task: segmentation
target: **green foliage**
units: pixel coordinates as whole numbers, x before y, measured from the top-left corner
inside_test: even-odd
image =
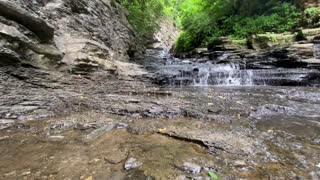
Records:
[[[204,46],[222,36],[230,36],[234,39],[242,39],[254,34],[268,32],[272,32],[279,33],[291,30],[300,25],[301,13],[297,6],[289,2],[270,0],[184,0],[180,6],[181,26],[185,33],[184,33],[179,37],[183,40],[178,40],[176,51],[188,51],[193,48],[200,46]],[[179,43],[189,43],[186,45],[182,45]],[[182,48],[186,46],[186,50]],[[194,39],[190,39],[191,36]]]
[[[124,0],[120,2],[124,7],[126,7],[129,13],[129,20],[132,25],[137,33],[139,39],[143,41],[144,40],[150,38],[156,32],[159,27],[159,21],[164,15],[164,7],[161,1],[157,0]]]
[[[316,7],[312,7],[314,8],[308,8],[304,11],[306,19],[307,25],[310,26],[319,26],[320,24],[320,8]]]
[[[297,4],[293,4],[298,0],[120,0],[120,3],[128,9],[129,13],[129,20],[138,34],[138,37],[143,40],[150,38],[159,27],[159,20],[164,17],[169,17],[174,20],[179,28],[183,30],[176,44],[176,51],[189,51],[196,47],[204,46],[217,39],[222,36],[228,36],[234,39],[245,39],[254,34],[269,32],[280,33],[293,30],[301,24],[301,11]],[[320,8],[308,8],[305,13],[309,19],[308,22],[314,24],[319,22],[319,16]]]
[[[176,45],[175,49],[179,52],[185,51],[189,51],[193,50],[194,46],[193,47],[194,42],[193,42],[195,38],[194,39],[193,35],[187,32],[182,32],[179,37],[176,43]]]

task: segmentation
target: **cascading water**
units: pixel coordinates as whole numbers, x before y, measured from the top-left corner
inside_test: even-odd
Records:
[[[213,64],[209,62],[205,63],[192,62],[192,60],[186,60],[182,61],[178,59],[174,60],[168,60],[166,65],[160,67],[160,73],[162,78],[163,76],[162,84],[173,86],[245,86],[268,85],[303,85],[306,83],[306,79],[313,73],[319,73],[312,70],[304,69],[283,69],[279,68],[275,69],[247,69],[243,68],[238,64],[234,63],[220,64]]]
[[[188,61],[181,62],[175,61],[169,61],[165,66],[161,67],[161,74],[168,78],[169,80],[168,84],[172,86],[179,85],[207,86],[211,85],[224,86],[241,86],[239,85],[249,86],[253,85],[253,72],[250,70],[241,70],[240,65],[232,63],[228,64],[215,64],[207,63],[203,64],[199,63],[200,64],[194,64]]]
[[[314,45],[314,58],[316,59],[320,59],[320,42],[319,42],[315,44]]]
[[[232,64],[228,64],[214,65],[213,64],[209,65],[207,63],[207,67],[200,67],[198,68],[199,72],[198,73],[194,73],[193,80],[193,85],[196,86],[206,86],[210,85],[225,86],[237,86],[244,85],[249,86],[253,85],[252,80],[252,73],[251,71],[247,71],[241,70],[239,65],[231,63]]]

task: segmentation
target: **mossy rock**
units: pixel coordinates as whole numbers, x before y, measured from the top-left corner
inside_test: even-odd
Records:
[[[320,35],[320,28],[314,28],[312,29],[303,29],[302,32],[304,36],[307,40],[311,40],[316,36]]]
[[[290,44],[294,43],[294,42],[296,38],[296,34],[285,34],[287,33],[280,34],[268,33],[266,34],[259,34],[252,36],[251,40],[250,40],[254,49],[266,49],[270,48],[279,47],[286,45],[290,45]]]
[[[229,37],[221,37],[213,41],[208,44],[208,50],[216,50],[220,51],[227,50],[235,50],[242,49],[247,47],[247,39],[233,39]]]

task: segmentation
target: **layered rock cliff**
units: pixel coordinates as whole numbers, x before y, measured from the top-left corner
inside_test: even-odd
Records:
[[[27,0],[0,0],[0,65],[27,65],[39,68],[48,69],[57,69],[84,74],[99,69],[104,69],[119,73],[127,73],[126,67],[129,65],[124,62],[129,61],[129,55],[133,55],[136,50],[136,46],[134,38],[134,33],[127,19],[125,11],[117,4],[109,0],[35,0],[31,1]],[[125,70],[121,70],[124,66]]]
[[[118,90],[128,84],[127,88],[131,90],[130,80],[140,77],[146,73],[141,66],[130,62],[130,57],[137,52],[137,45],[135,41],[135,35],[127,19],[126,11],[117,4],[110,0],[0,0],[0,119],[35,119],[71,113],[75,111],[98,109],[102,111],[108,111],[102,106],[117,104],[108,102],[109,98],[101,100],[98,94],[104,97],[112,90]]]

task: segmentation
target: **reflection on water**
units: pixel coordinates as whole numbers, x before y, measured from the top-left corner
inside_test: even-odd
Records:
[[[303,136],[320,136],[320,88],[304,87],[288,87],[266,86],[259,86],[243,87],[231,86],[229,87],[193,87],[171,88],[164,88],[163,91],[179,94],[195,104],[206,104],[210,102],[216,103],[214,105],[228,106],[226,108],[222,108],[221,116],[234,116],[238,113],[239,114],[247,113],[247,118],[258,121],[258,128],[262,130],[266,130],[274,128],[284,130],[288,132]]]

